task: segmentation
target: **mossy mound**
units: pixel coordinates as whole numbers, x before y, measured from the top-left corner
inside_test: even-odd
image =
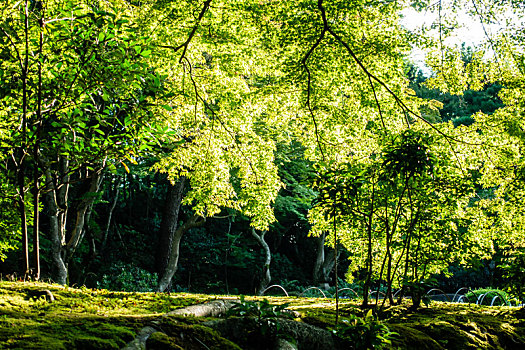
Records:
[[[184,348],[175,343],[176,339],[170,337],[166,334],[162,332],[154,332],[148,339],[146,343],[146,348],[149,350],[183,350]]]
[[[164,317],[161,321],[155,323],[155,328],[162,330],[162,332],[156,332],[147,340],[147,349],[163,349],[168,350],[181,348],[189,350],[211,349],[212,350],[240,350],[241,348],[236,344],[220,335],[219,333],[207,327],[201,325],[197,323],[195,318],[190,318],[190,322],[186,321],[180,322],[181,317]],[[192,324],[191,320],[196,322]]]
[[[170,295],[163,293],[131,293],[83,288],[78,289],[59,285],[31,282],[0,282],[0,307],[18,307],[30,312],[41,312],[52,313],[56,311],[61,313],[66,309],[73,314],[85,314],[115,316],[132,315],[160,315],[177,308],[190,305],[208,300],[210,296],[184,293]],[[56,300],[49,302],[46,291],[51,292]]]
[[[425,334],[441,346],[433,348],[452,349],[525,349],[525,322],[519,317],[524,311],[516,308],[502,307],[487,307],[475,305],[467,305],[447,303],[433,303],[432,307],[421,310],[415,313],[409,313],[388,319],[387,323],[392,325],[396,323],[401,325],[406,329],[413,329]],[[401,334],[401,338],[405,337],[403,331],[395,331]],[[397,345],[404,344],[403,341],[396,341]]]
[[[388,308],[379,313],[379,318],[389,327],[390,331],[399,334],[393,338],[390,348],[399,349],[445,349],[449,350],[474,349],[525,349],[525,309],[506,307],[493,307],[452,303],[433,302],[430,308],[422,308],[415,312],[411,311],[408,305],[399,305]],[[335,328],[335,313],[333,308],[309,306],[301,309],[303,321],[318,327],[327,328]],[[350,307],[343,307],[339,318],[343,319],[350,314],[361,317],[363,316],[363,311]]]
[[[34,315],[18,312],[6,312],[0,318],[0,348],[37,349],[119,349],[134,338],[139,325],[134,318],[117,318],[113,317],[89,316],[84,317],[63,315]]]
[[[404,349],[411,350],[409,349],[418,350],[434,350],[443,349],[443,346],[441,345],[435,340],[428,335],[423,332],[408,326],[400,324],[392,324],[388,326],[390,330],[398,334],[398,336],[394,337],[392,346],[393,348]]]
[[[118,344],[114,340],[110,339],[104,339],[99,337],[91,336],[81,336],[72,340],[71,344],[72,348],[79,350],[104,349],[112,350],[113,349],[119,349],[125,344]]]

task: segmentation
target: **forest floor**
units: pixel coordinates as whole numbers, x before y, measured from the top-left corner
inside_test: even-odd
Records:
[[[197,317],[178,314],[175,310],[198,304],[205,305],[211,301],[225,300],[230,306],[239,300],[236,296],[207,295],[182,293],[173,294],[157,293],[130,293],[67,287],[36,282],[0,282],[0,349],[120,349],[124,348],[171,349],[290,349],[353,348],[360,339],[365,343],[380,329],[360,324],[355,317],[364,318],[366,313],[359,308],[357,303],[343,300],[340,305],[339,323],[346,326],[346,334],[340,329],[335,333],[335,303],[334,299],[286,297],[247,297],[237,309],[237,315],[226,318],[213,316]],[[432,302],[429,307],[423,307],[415,312],[409,310],[409,304],[394,306],[386,309],[378,315],[380,322],[376,321],[371,325],[385,324],[394,333],[391,344],[385,348],[409,349],[525,349],[525,308],[495,307],[437,302]],[[348,334],[348,329],[363,334],[356,338]],[[273,305],[285,305],[290,314],[282,308],[274,308]],[[143,334],[142,345],[136,342],[139,334]],[[254,310],[259,314],[255,317],[246,317]]]

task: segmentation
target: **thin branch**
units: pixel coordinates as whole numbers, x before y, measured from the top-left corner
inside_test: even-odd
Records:
[[[203,103],[204,107],[209,111],[210,111],[213,117],[212,124],[215,117],[219,122],[220,124],[234,142],[234,144],[238,149],[243,157],[247,162],[255,177],[256,182],[259,182],[257,173],[250,159],[246,155],[244,151],[239,147],[239,143],[236,139],[234,134],[230,131],[224,122],[208,103],[198,92],[196,81],[194,80],[190,70],[190,78],[192,82],[196,96],[196,101],[199,100]],[[189,64],[189,60],[185,57],[184,58]],[[213,123],[212,127],[213,129]]]
[[[73,21],[81,18],[70,17],[72,18],[57,18],[46,21],[42,21],[43,25],[45,25],[53,22],[62,21],[67,21],[65,20]]]
[[[476,12],[476,13],[479,17],[482,28],[487,39],[488,39],[493,51],[495,56],[494,57],[497,64],[498,70],[501,75],[502,73],[498,57],[498,53],[495,48],[495,45],[493,41],[491,35],[490,37],[486,29],[482,14],[480,12],[477,5],[475,0],[472,0],[472,3]]]
[[[323,40],[327,29],[324,25],[321,33],[314,44],[306,54],[301,61],[302,64],[307,73],[308,78],[307,85],[307,99],[306,104],[311,116],[314,126],[316,141],[319,147],[323,161],[325,158],[322,145],[319,138],[319,132],[317,122],[313,111],[311,105],[311,72],[307,64],[308,60],[315,50]]]
[[[368,75],[369,82],[373,92],[376,103],[380,117],[383,128],[384,129],[386,130],[386,126],[385,125],[381,106],[378,99],[374,85],[370,76]]]
[[[459,142],[470,145],[482,145],[480,144],[473,144],[465,141],[459,140],[451,136],[444,133],[420,115],[412,111],[401,99],[398,95],[389,88],[387,84],[369,71],[351,48],[347,42],[345,41],[329,26],[326,14],[326,10],[323,6],[323,0],[318,0],[318,8],[321,13],[325,30],[329,32],[348,52],[350,55],[362,70],[371,80],[374,80],[380,84],[395,100],[405,114],[409,114],[421,120],[437,133],[444,137],[453,149],[451,141]],[[452,151],[456,154],[455,150]]]
[[[195,96],[196,96],[195,100],[194,113],[194,119],[195,125],[197,122],[198,100],[197,96],[199,96],[196,82],[195,82],[192,70],[192,66],[190,61],[185,56],[184,58],[187,64],[187,66],[185,64],[183,65],[184,73],[186,73],[186,67],[189,67],[188,68],[188,73],[194,89]]]
[[[438,10],[439,26],[439,40],[440,44],[441,60],[441,69],[444,70],[444,52],[443,47],[442,28],[442,2],[443,1],[439,0]]]
[[[184,49],[178,63],[182,63],[183,60],[187,51],[187,49],[197,30],[199,26],[202,19],[209,8],[212,0],[206,0],[203,5],[203,6],[194,26],[188,36],[187,40],[183,43],[175,47],[176,46],[163,45],[159,45],[159,47],[163,48],[167,48],[171,49],[175,52],[179,51],[180,49]]]
[[[20,53],[17,47],[8,33],[0,26],[0,29],[8,39],[13,47],[17,55],[19,65],[21,70],[23,71],[23,61],[21,57]]]

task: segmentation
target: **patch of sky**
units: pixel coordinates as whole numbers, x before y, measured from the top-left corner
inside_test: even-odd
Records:
[[[488,60],[495,55],[490,46],[490,40],[506,29],[518,25],[522,17],[517,14],[515,8],[498,8],[497,13],[493,7],[488,7],[487,2],[483,3],[477,0],[469,1],[465,6],[459,7],[456,1],[439,0],[435,5],[419,11],[412,7],[406,7],[400,13],[401,25],[411,32],[421,34],[439,41],[445,46],[455,46],[459,47],[463,45],[475,48],[485,46]],[[425,64],[425,56],[426,52],[423,47],[414,45],[409,58],[420,67],[426,76],[431,75],[431,71]]]

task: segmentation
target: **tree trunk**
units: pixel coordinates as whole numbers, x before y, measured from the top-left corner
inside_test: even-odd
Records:
[[[113,195],[113,200],[109,211],[105,229],[103,238],[100,250],[103,251],[105,250],[109,236],[110,228],[113,214],[117,204],[119,196],[120,190],[120,185],[121,179],[122,178],[118,177],[115,183],[115,191]]]
[[[202,226],[205,222],[206,219],[194,214],[189,220],[176,230],[173,236],[170,249],[168,262],[166,267],[162,274],[162,276],[159,281],[158,292],[163,292],[167,290],[171,283],[171,281],[177,270],[178,263],[180,242],[182,237],[184,233],[193,228]]]
[[[162,216],[162,220],[160,226],[160,235],[157,248],[156,261],[156,268],[158,273],[161,274],[165,272],[169,259],[174,239],[174,235],[177,229],[179,217],[179,212],[187,181],[186,177],[182,177],[174,184],[169,184]]]
[[[23,265],[24,275],[28,275],[30,270],[29,261],[28,235],[27,224],[27,218],[25,200],[25,176],[24,172],[25,162],[22,158],[20,165],[18,180],[18,187],[19,207],[20,219],[22,235],[22,248],[24,256],[24,261]],[[24,155],[21,156],[24,157]]]
[[[38,59],[38,64],[37,102],[36,121],[36,131],[35,144],[33,149],[34,165],[34,178],[33,219],[33,253],[34,267],[33,276],[35,280],[39,280],[41,271],[40,262],[40,242],[39,238],[40,220],[39,206],[40,200],[40,174],[39,170],[40,158],[40,142],[42,127],[42,60]],[[38,57],[41,57],[43,50],[43,37],[44,33],[43,22],[43,10],[40,17],[40,25],[39,42]]]
[[[326,233],[323,233],[317,240],[317,251],[316,258],[314,266],[313,275],[313,284],[317,286],[322,283],[326,282],[325,277],[323,273],[323,266],[325,262],[325,246],[324,248],[325,243]]]
[[[95,172],[91,175],[89,188],[84,194],[80,196],[81,200],[76,209],[76,214],[75,223],[72,231],[70,235],[67,234],[66,223],[68,216],[68,211],[69,175],[67,175],[69,170],[67,160],[58,161],[61,165],[59,172],[60,176],[53,176],[50,168],[45,169],[46,177],[47,200],[50,223],[50,233],[52,245],[52,257],[55,267],[56,282],[63,284],[67,284],[68,280],[68,263],[83,238],[85,231],[86,217],[90,210],[100,189],[102,178],[101,172]],[[66,242],[67,237],[71,238]]]
[[[47,201],[50,225],[51,247],[51,255],[55,270],[55,276],[56,282],[60,284],[67,284],[67,268],[62,255],[62,249],[64,240],[63,235],[63,229],[66,224],[62,222],[65,217],[64,212],[66,210],[61,204],[60,192],[64,193],[64,191],[59,191],[52,175],[50,169],[46,169],[46,175]]]
[[[173,311],[168,312],[165,316],[178,316],[205,317],[219,317],[225,314],[234,306],[239,304],[239,300],[215,300],[201,304],[192,305],[177,309]]]
[[[334,268],[337,256],[336,255],[334,250],[329,250],[325,255],[325,260],[322,265],[322,272],[324,280],[328,282],[330,281],[330,276],[331,272]]]
[[[322,282],[324,282],[322,274],[322,266],[325,260],[325,252],[324,245],[326,234],[324,233],[319,237],[317,239],[317,251],[316,258],[313,271],[313,284],[317,286],[318,285]]]
[[[34,267],[33,276],[35,280],[40,280],[40,248],[39,233],[40,215],[39,211],[40,193],[39,182],[38,167],[35,163],[34,189],[33,206],[33,253]]]
[[[252,235],[262,247],[265,253],[265,261],[263,269],[263,276],[261,280],[257,291],[256,292],[257,295],[261,295],[269,285],[271,280],[270,268],[271,260],[271,252],[268,244],[265,242],[264,237],[267,231],[263,231],[259,236],[253,227],[251,230]]]
[[[367,229],[367,239],[368,237],[367,246],[366,273],[365,279],[363,287],[363,298],[362,307],[364,308],[368,307],[368,300],[371,287],[372,280],[373,266],[373,243],[372,232],[373,230],[372,225],[373,213],[371,213],[368,218]]]
[[[66,245],[66,251],[68,260],[71,259],[77,248],[84,236],[94,202],[100,191],[100,187],[103,179],[103,175],[101,170],[90,175],[86,174],[86,179],[90,176],[91,177],[90,186],[86,193],[82,196],[79,204],[76,209],[76,214],[75,223],[69,240]]]
[[[314,285],[319,286],[323,286],[327,284],[330,280],[330,274],[335,264],[335,253],[333,250],[325,251],[325,245],[326,233],[323,233],[322,236],[318,237],[317,246],[317,254],[313,274],[313,281]]]
[[[28,99],[29,93],[27,85],[28,81],[29,51],[29,24],[28,1],[26,0],[24,4],[24,28],[25,38],[24,36],[25,48],[23,63],[20,62],[22,69],[22,83],[23,97],[21,129],[22,140],[20,150],[18,176],[19,204],[22,238],[22,246],[24,257],[24,275],[27,276],[30,270],[29,261],[28,233],[27,228],[27,218],[25,200],[25,176],[26,164],[25,160],[26,156],[27,140],[27,131]]]

